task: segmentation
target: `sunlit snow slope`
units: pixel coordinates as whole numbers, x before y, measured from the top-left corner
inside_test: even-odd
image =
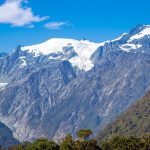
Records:
[[[93,67],[93,64],[90,58],[91,58],[91,56],[96,50],[99,46],[103,46],[105,44],[101,43],[94,43],[87,40],[82,40],[80,41],[72,39],[65,39],[57,38],[53,38],[41,44],[34,45],[32,46],[22,47],[23,52],[24,51],[28,51],[28,52],[33,54],[36,57],[42,55],[47,55],[51,56],[48,58],[52,59],[69,60],[69,61],[73,66],[77,67],[82,70],[88,71],[89,70]]]

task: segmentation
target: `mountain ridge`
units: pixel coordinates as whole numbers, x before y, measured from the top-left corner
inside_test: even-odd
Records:
[[[142,29],[137,30],[137,32],[125,34],[118,40],[108,41],[99,47],[90,51],[90,59],[88,53],[87,57],[93,65],[88,71],[73,65],[69,60],[75,57],[78,57],[74,50],[73,44],[65,43],[65,48],[61,46],[61,51],[65,53],[55,53],[35,55],[27,49],[23,50],[21,46],[18,46],[17,49],[7,56],[0,59],[0,82],[2,86],[0,89],[0,116],[1,120],[12,129],[14,134],[20,141],[33,140],[38,137],[44,136],[58,140],[66,135],[67,132],[71,133],[75,136],[76,131],[82,128],[91,128],[95,133],[106,124],[115,119],[120,113],[126,109],[135,101],[142,96],[150,87],[150,52],[150,42],[149,35],[146,35],[141,38],[129,43],[128,40],[134,35],[140,33]],[[56,58],[61,56],[61,59],[51,59],[48,57],[52,57]],[[143,26],[144,30],[148,26]],[[141,47],[137,47],[137,45],[142,45]],[[86,49],[77,49],[81,51]],[[85,44],[88,41],[84,41]],[[67,59],[62,59],[64,57]]]

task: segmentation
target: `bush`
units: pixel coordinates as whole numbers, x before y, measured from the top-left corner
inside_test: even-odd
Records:
[[[49,141],[48,139],[44,138],[40,139],[39,139],[34,142],[27,147],[26,150],[59,150],[59,145],[57,144],[53,141]]]

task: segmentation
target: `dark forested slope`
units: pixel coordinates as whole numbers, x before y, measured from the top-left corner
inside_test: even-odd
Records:
[[[149,91],[146,95],[133,105],[116,120],[112,123],[107,125],[98,135],[97,138],[100,140],[102,140],[110,138],[113,136],[117,135],[128,136],[142,136],[150,133],[150,93]]]

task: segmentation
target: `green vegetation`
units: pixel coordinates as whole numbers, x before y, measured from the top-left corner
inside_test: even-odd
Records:
[[[108,140],[102,142],[101,145],[102,150],[150,150],[150,136],[139,138],[131,136],[132,137],[119,136],[115,136],[117,137],[114,137]]]
[[[140,138],[132,136],[128,137],[124,136],[116,136],[104,141],[102,141],[98,144],[96,140],[92,139],[88,140],[78,139],[80,140],[74,140],[72,136],[69,133],[59,144],[53,141],[51,141],[45,138],[42,138],[37,140],[32,143],[28,142],[25,142],[19,145],[14,145],[7,149],[10,150],[150,150],[150,135],[145,136]],[[77,133],[82,133],[83,129],[76,133],[79,134]],[[88,133],[93,133],[89,130],[90,132]],[[83,131],[88,131],[86,130],[85,130]],[[87,132],[83,132],[85,133]]]
[[[26,142],[22,144],[18,145],[11,146],[9,149],[10,150],[101,150],[100,146],[99,146],[97,141],[93,139],[88,139],[92,132],[91,130],[87,130],[83,129],[77,132],[77,136],[79,137],[79,140],[74,140],[72,136],[70,134],[66,135],[66,136],[58,145],[57,143],[53,141],[49,141],[49,140],[45,138],[39,139],[35,141],[32,143]]]
[[[81,130],[77,132],[77,136],[82,140],[88,139],[91,134],[92,136],[92,131],[91,130],[81,129]]]
[[[149,91],[146,95],[132,106],[112,123],[106,126],[97,136],[97,140],[101,141],[109,139],[115,136],[133,136],[138,137],[145,136],[150,134],[150,93]]]

